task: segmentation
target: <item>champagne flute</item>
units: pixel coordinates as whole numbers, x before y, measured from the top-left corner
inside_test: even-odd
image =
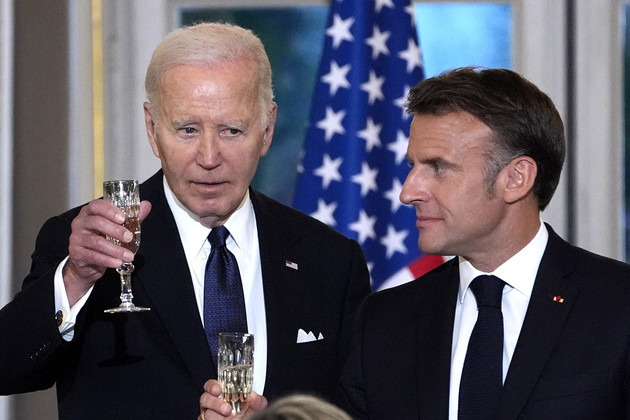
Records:
[[[139,248],[141,232],[140,227],[140,206],[139,185],[137,180],[114,180],[103,182],[103,198],[107,201],[115,205],[124,212],[126,217],[123,226],[133,233],[133,239],[128,243],[123,243],[111,237],[107,237],[107,239],[131,251],[135,254]],[[122,266],[116,269],[120,276],[121,286],[121,304],[117,307],[106,309],[104,313],[122,313],[148,311],[150,308],[136,306],[133,302],[133,298],[131,282],[131,274],[135,268],[132,262],[123,262]]]
[[[247,409],[249,404],[249,397],[252,390],[253,378],[254,346],[254,338],[253,334],[230,332],[220,332],[218,339],[218,356],[217,360],[218,380],[222,388],[221,398],[232,406],[232,416],[242,416]]]

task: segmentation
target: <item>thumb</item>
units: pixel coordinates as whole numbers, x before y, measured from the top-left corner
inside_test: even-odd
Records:
[[[140,206],[140,220],[144,220],[149,213],[150,213],[152,206],[150,202],[145,200],[146,201],[141,201]]]
[[[252,391],[249,398],[249,404],[248,413],[252,414],[256,412],[260,411],[267,407],[268,403],[267,399],[263,396]]]

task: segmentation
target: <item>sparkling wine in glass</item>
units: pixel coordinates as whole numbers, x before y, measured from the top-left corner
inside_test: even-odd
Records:
[[[139,184],[137,180],[114,180],[103,182],[103,198],[107,201],[115,205],[124,212],[126,217],[123,226],[133,233],[133,239],[128,243],[123,243],[113,238],[107,238],[118,245],[128,249],[135,254],[139,248],[141,232],[140,225],[140,207]],[[131,282],[131,274],[135,268],[132,262],[124,262],[117,270],[120,276],[121,286],[121,304],[117,307],[111,308],[104,311],[107,313],[122,313],[148,311],[150,308],[136,306],[133,302],[133,298]]]
[[[218,380],[222,388],[222,393],[221,397],[232,406],[232,416],[242,416],[247,409],[249,402],[249,397],[252,390],[253,378],[254,346],[254,338],[253,334],[226,332],[220,332],[218,340],[218,356],[217,360],[218,368]]]

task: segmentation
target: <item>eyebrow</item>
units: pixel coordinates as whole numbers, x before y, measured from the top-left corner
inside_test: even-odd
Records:
[[[440,157],[431,157],[433,158],[428,158],[420,160],[420,164],[436,167],[451,169],[451,170],[458,167],[459,165],[457,164]]]
[[[243,132],[246,132],[249,126],[247,123],[240,121],[236,121],[238,122],[226,123],[219,125],[223,127],[235,128]]]
[[[419,163],[428,164],[439,164],[443,165],[452,166],[452,164],[448,161],[440,157],[434,157],[430,158],[421,159]]]
[[[195,124],[195,121],[191,120],[187,120],[175,119],[177,120],[172,121],[171,126],[176,129],[182,128],[192,124]]]

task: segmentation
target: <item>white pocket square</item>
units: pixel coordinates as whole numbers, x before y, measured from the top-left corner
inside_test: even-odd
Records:
[[[310,330],[308,333],[304,330],[303,329],[299,329],[297,335],[297,339],[296,343],[303,343],[315,341],[322,340],[324,339],[323,334],[320,332],[318,336],[316,337],[314,333]]]

